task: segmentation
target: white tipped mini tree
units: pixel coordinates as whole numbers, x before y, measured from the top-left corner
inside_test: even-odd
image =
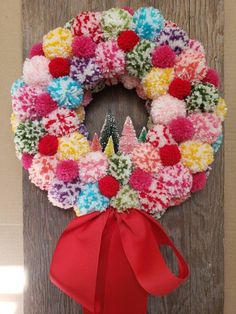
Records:
[[[121,137],[120,140],[119,147],[119,151],[123,152],[125,154],[130,154],[138,143],[135,130],[131,119],[130,117],[127,117],[124,124]]]

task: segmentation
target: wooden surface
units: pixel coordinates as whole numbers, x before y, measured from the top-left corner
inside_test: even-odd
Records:
[[[223,252],[223,153],[222,149],[218,154],[206,189],[195,195],[181,206],[169,210],[164,216],[161,221],[177,246],[181,249],[190,266],[191,274],[187,282],[171,295],[163,298],[150,298],[148,310],[149,314],[161,313],[170,314],[223,314],[223,281],[224,277]],[[142,5],[146,6],[152,5],[160,9],[167,19],[171,19],[188,31],[191,38],[197,38],[203,43],[206,49],[209,65],[217,67],[223,76],[223,0],[178,0],[144,1],[116,1],[40,0],[22,0],[23,46],[25,57],[31,45],[53,28],[63,24],[81,10],[103,10],[115,6],[132,5],[133,9]],[[25,314],[67,314],[82,313],[80,307],[62,293],[49,282],[48,271],[51,257],[59,235],[73,216],[73,214],[59,210],[50,205],[45,193],[34,187],[28,180],[28,176],[25,172],[23,176],[24,194],[24,245],[25,265],[28,271],[28,287],[25,293]],[[108,108],[114,113],[120,128],[123,123],[125,116],[130,114],[138,131],[147,119],[141,101],[133,93],[117,86],[105,90],[98,95],[89,109],[87,119],[88,126],[91,131],[99,131]],[[167,255],[168,263],[173,264],[171,256]]]

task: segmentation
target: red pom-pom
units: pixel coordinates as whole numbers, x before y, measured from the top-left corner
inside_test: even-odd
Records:
[[[122,8],[122,9],[130,13],[130,15],[134,16],[132,15],[134,15],[134,11],[131,7],[125,6],[123,7]]]
[[[215,69],[209,68],[205,77],[203,80],[204,83],[209,83],[213,85],[217,88],[219,87],[220,83],[220,78],[218,73]]]
[[[57,137],[50,135],[45,135],[45,136],[41,138],[39,142],[38,147],[39,152],[43,155],[52,156],[56,154],[57,153],[58,145],[58,141]]]
[[[22,156],[21,160],[23,168],[26,170],[27,170],[31,167],[33,159],[33,155],[31,155],[27,153],[23,153]]]
[[[175,78],[171,83],[169,87],[169,94],[181,100],[185,99],[190,93],[191,91],[191,82],[187,80],[184,80],[179,78]]]
[[[68,59],[62,57],[59,57],[52,59],[49,64],[49,71],[51,75],[55,78],[62,77],[60,76],[65,76],[69,75],[70,71],[70,63]]]
[[[72,50],[74,55],[78,57],[82,57],[87,58],[93,57],[95,54],[96,44],[92,39],[92,38],[84,36],[77,36],[73,39],[72,46]]]
[[[191,191],[192,193],[202,190],[205,186],[207,181],[207,177],[205,172],[201,172],[193,174],[193,181]]]
[[[191,121],[188,119],[184,117],[179,117],[175,119],[171,121],[171,122],[168,126],[171,134],[175,141],[179,143],[182,142],[192,139],[192,138],[194,134],[194,127]]]
[[[59,161],[56,168],[56,177],[60,180],[66,182],[70,182],[74,180],[74,179],[78,177],[79,171],[78,163],[76,161],[72,160],[62,160],[64,161]]]
[[[153,51],[152,58],[152,63],[154,67],[165,68],[170,68],[174,66],[175,64],[176,55],[175,53],[169,46],[165,45],[163,46],[158,47]]]
[[[118,193],[120,186],[119,182],[113,177],[109,175],[107,175],[99,180],[98,185],[100,192],[105,196],[110,198],[115,196]]]
[[[139,168],[136,168],[131,175],[130,180],[129,178],[129,183],[132,188],[139,191],[142,191],[149,188],[152,182],[152,177],[150,173],[146,172]]]
[[[50,113],[51,112],[58,108],[57,103],[53,100],[49,94],[49,93],[46,92],[39,95],[36,100],[35,107],[36,112],[38,116],[43,117]]]
[[[41,42],[39,43],[37,43],[32,46],[29,53],[29,57],[30,59],[35,56],[44,56],[43,46]]]
[[[120,33],[117,40],[118,45],[122,50],[126,52],[132,50],[136,45],[139,41],[139,37],[138,36],[134,31],[130,30],[125,30]]]
[[[160,155],[161,161],[164,167],[165,166],[172,166],[176,164],[180,161],[181,157],[181,154],[179,149],[177,145],[173,144],[169,145],[164,145],[164,146],[160,148]]]

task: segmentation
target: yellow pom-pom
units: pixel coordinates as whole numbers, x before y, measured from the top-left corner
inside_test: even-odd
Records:
[[[192,140],[184,142],[180,145],[180,149],[182,157],[182,161],[184,165],[190,169],[193,173],[204,171],[208,168],[208,166],[212,163],[214,159],[213,154],[213,149],[211,145],[206,143],[203,143],[199,141],[190,141]]]
[[[67,29],[59,27],[55,29],[46,34],[43,38],[43,50],[46,57],[50,59],[57,57],[64,57],[66,58],[71,56],[72,54],[72,41],[73,37],[71,31]]]
[[[73,133],[63,137],[59,138],[59,143],[57,156],[59,160],[71,159],[72,160],[78,160],[82,157],[86,155],[90,150],[90,147],[89,142],[86,137],[85,137],[81,134],[79,132],[75,132]]]
[[[13,133],[15,133],[18,126],[20,122],[20,121],[16,115],[14,114],[16,113],[12,113],[11,116],[10,120],[12,128]]]
[[[227,113],[227,107],[224,99],[223,98],[219,98],[219,101],[216,107],[215,112],[219,117],[223,122],[225,118]]]
[[[143,88],[145,93],[148,97],[149,98],[154,99],[158,97],[167,93],[171,81],[172,81],[174,74],[174,70],[171,68],[163,68],[165,69],[159,68],[152,68],[150,72],[143,78]]]
[[[110,136],[104,151],[105,155],[109,158],[110,157],[115,153],[114,148],[113,140],[111,136]]]
[[[81,123],[82,122],[85,120],[85,110],[83,106],[79,106],[79,107],[75,109],[75,111]]]

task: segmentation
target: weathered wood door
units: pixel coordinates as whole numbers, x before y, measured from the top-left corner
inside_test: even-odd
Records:
[[[148,313],[183,314],[223,314],[223,184],[223,150],[218,154],[206,189],[195,195],[181,206],[169,210],[161,221],[177,246],[181,249],[190,266],[191,274],[187,282],[174,293],[164,298],[150,298]],[[223,76],[223,0],[169,0],[151,1],[73,0],[22,0],[23,46],[25,57],[31,45],[41,39],[43,35],[53,28],[60,26],[83,10],[104,10],[111,7],[128,5],[134,8],[153,5],[161,10],[166,18],[173,20],[189,32],[191,38],[197,38],[204,44],[210,66],[216,67]],[[25,295],[25,314],[69,314],[82,313],[80,306],[67,297],[51,284],[48,277],[49,264],[55,246],[59,236],[67,224],[73,218],[73,213],[68,212],[52,207],[48,201],[45,193],[34,187],[28,180],[28,176],[25,172],[23,176],[24,192],[24,243],[25,265],[28,272],[28,285]],[[147,117],[141,102],[133,92],[125,90],[118,85],[107,89],[96,96],[88,111],[87,122],[90,132],[99,131],[104,119],[105,114],[109,108],[116,117],[120,129],[126,115],[131,116],[138,131],[146,122]]]

